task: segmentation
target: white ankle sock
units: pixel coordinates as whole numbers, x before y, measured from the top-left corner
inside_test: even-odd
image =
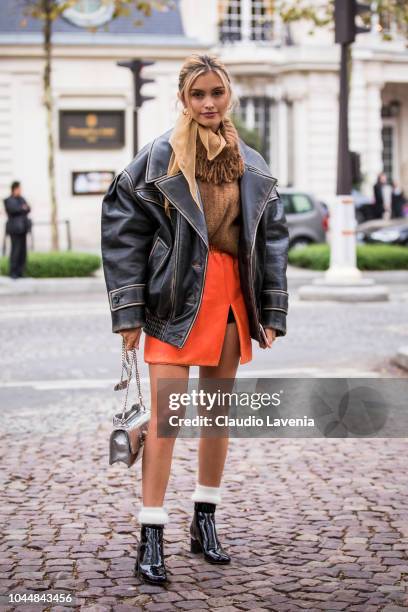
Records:
[[[212,487],[201,485],[197,481],[195,489],[191,497],[192,500],[196,502],[207,502],[217,504],[221,502],[220,487]]]
[[[139,523],[144,524],[154,524],[163,525],[168,523],[169,518],[167,512],[163,506],[159,507],[150,507],[142,505],[141,509],[138,515],[138,519]]]

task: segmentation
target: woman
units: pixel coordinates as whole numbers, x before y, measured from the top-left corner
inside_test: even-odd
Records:
[[[252,360],[251,338],[257,340],[262,348],[270,348],[276,337],[285,335],[288,300],[286,276],[288,233],[283,207],[268,167],[262,156],[242,142],[228,115],[233,106],[230,76],[215,56],[192,54],[180,70],[178,98],[183,108],[174,127],[144,147],[112,183],[102,203],[102,250],[104,270],[112,317],[112,331],[123,335],[127,349],[138,348],[142,327],[145,332],[144,359],[149,365],[151,392],[151,419],[142,459],[142,487],[143,503],[139,516],[141,532],[136,565],[137,575],[150,583],[165,583],[167,578],[163,555],[163,526],[169,521],[163,503],[169,477],[175,438],[157,437],[158,420],[163,416],[157,406],[158,379],[176,379],[187,387],[190,365],[200,365],[200,379],[234,379],[239,364]],[[230,557],[222,548],[216,532],[214,512],[221,500],[220,487],[229,439],[225,437],[201,437],[199,445],[199,472],[192,499],[195,503],[193,520],[190,526],[192,552],[203,552],[206,561],[219,564],[230,563]]]

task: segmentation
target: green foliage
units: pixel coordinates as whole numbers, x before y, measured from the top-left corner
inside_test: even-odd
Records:
[[[239,135],[245,143],[249,146],[253,148],[262,154],[262,143],[261,138],[259,132],[255,129],[251,130],[247,128],[240,118],[236,115],[232,114],[231,118],[236,128]]]
[[[334,27],[334,0],[316,2],[312,0],[270,0],[268,4],[273,12],[278,12],[285,23],[295,22],[301,20],[309,21],[312,25],[312,29],[309,33],[314,35],[314,28],[328,26]],[[408,30],[408,2],[405,0],[377,0],[371,4],[375,7],[376,13],[394,19],[399,29],[406,35]],[[392,40],[392,35],[380,26],[379,31],[384,40]],[[364,25],[370,25],[370,13],[368,11],[360,16]]]
[[[357,245],[357,268],[361,270],[404,270],[408,269],[408,248],[401,246],[368,244],[366,245]],[[319,270],[323,271],[328,269],[329,265],[330,250],[328,244],[314,244],[303,248],[289,249],[288,260],[291,265],[314,270]]]
[[[359,269],[364,270],[391,270],[408,269],[408,250],[406,247],[393,245],[357,245],[357,264]]]
[[[25,16],[41,20],[48,20],[52,22],[62,15],[65,10],[72,7],[76,4],[77,0],[22,0],[23,11]],[[174,0],[113,0],[114,10],[112,19],[122,16],[130,16],[132,7],[138,9],[144,16],[149,17],[153,10],[164,11],[174,8]],[[23,20],[22,26],[26,26],[26,20]],[[107,4],[111,0],[102,0]],[[94,26],[88,29],[94,31]]]
[[[327,244],[315,244],[308,246],[289,250],[288,257],[288,262],[292,265],[304,268],[309,268],[315,270],[326,270],[329,266],[329,258],[330,252]]]
[[[68,277],[81,277],[88,276],[100,268],[101,264],[101,258],[97,255],[87,253],[67,251],[67,252],[52,251],[50,252],[32,252],[28,253],[26,268],[25,272],[28,277],[37,278]],[[7,257],[0,257],[0,275],[9,275],[9,262]]]
[[[331,0],[317,4],[310,0],[303,0],[299,1],[289,0],[281,0],[276,3],[276,9],[285,23],[302,20],[311,21],[316,27],[321,27],[333,22],[334,14],[334,0]]]

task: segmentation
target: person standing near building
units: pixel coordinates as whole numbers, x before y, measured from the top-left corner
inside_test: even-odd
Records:
[[[32,210],[21,194],[21,185],[19,181],[14,181],[11,186],[11,195],[3,201],[8,218],[6,225],[6,234],[10,235],[11,243],[11,247],[9,267],[9,276],[14,279],[19,278],[23,276],[26,260],[27,251],[26,244],[26,237],[31,228],[31,222],[27,214]]]
[[[387,220],[391,218],[391,209],[392,187],[389,183],[387,176],[385,172],[381,172],[378,176],[376,184],[374,186],[375,208],[375,218]]]

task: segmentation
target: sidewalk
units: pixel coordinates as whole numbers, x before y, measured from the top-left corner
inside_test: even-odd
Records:
[[[15,280],[5,276],[0,276],[0,296],[5,295],[34,294],[61,293],[103,292],[106,291],[102,267],[93,276],[87,277],[53,278],[23,278]],[[363,272],[363,278],[373,278],[378,284],[391,285],[408,285],[408,271],[404,270],[399,270],[395,271],[377,271]],[[324,272],[299,268],[289,265],[287,271],[287,277],[290,285],[295,286],[311,281],[317,278],[323,277]]]
[[[0,298],[2,295],[37,294],[60,293],[70,293],[99,292],[106,291],[102,267],[93,276],[85,277],[49,278],[20,278],[15,280],[5,276],[0,276]]]

